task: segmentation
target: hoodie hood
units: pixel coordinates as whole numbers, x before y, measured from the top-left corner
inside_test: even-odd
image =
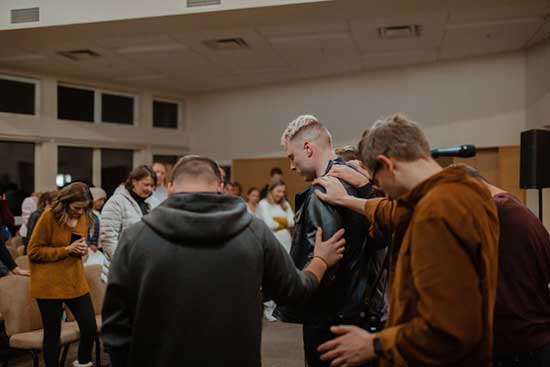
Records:
[[[241,198],[215,193],[178,193],[171,196],[149,214],[141,219],[159,235],[173,242],[191,241],[204,243],[209,242],[215,245],[222,241],[230,239],[247,227],[252,222],[252,215],[248,213],[246,203]]]

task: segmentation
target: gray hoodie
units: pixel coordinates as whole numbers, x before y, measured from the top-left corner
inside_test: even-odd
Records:
[[[212,193],[180,193],[169,198],[153,211],[123,233],[111,266],[103,311],[103,342],[113,358],[113,366],[257,366],[261,365],[260,350],[262,311],[262,288],[278,303],[302,303],[318,288],[318,282],[312,273],[298,271],[287,253],[264,223],[248,213],[245,202],[240,198]]]

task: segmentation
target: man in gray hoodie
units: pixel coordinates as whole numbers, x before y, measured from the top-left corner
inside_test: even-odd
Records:
[[[265,224],[248,213],[245,202],[241,198],[222,195],[223,186],[218,165],[212,159],[196,156],[183,157],[174,167],[168,187],[171,196],[157,208],[123,233],[111,266],[103,310],[102,337],[113,367],[126,366],[261,366],[260,352],[262,312],[262,288],[279,304],[302,303],[315,292],[326,270],[341,260],[344,249],[343,229],[326,241],[322,241],[321,230],[318,231],[313,259],[304,271],[298,271],[290,257]]]

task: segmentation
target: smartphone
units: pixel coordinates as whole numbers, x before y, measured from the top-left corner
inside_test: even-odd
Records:
[[[82,238],[82,235],[78,233],[74,232],[72,232],[71,235],[70,244],[71,244],[76,241]]]
[[[83,236],[81,234],[74,232],[71,233],[71,237],[70,244],[71,244],[76,241],[82,238]],[[70,253],[72,254],[69,256],[80,257],[83,255],[78,255]]]

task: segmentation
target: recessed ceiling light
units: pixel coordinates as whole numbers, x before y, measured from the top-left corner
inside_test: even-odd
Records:
[[[414,24],[412,25],[390,26],[386,27],[382,27],[378,28],[378,34],[380,39],[397,39],[418,37],[421,36],[422,30],[422,26],[420,25]]]
[[[60,51],[56,53],[60,55],[70,59],[74,61],[80,61],[92,59],[100,57],[100,55],[96,52],[92,50],[88,49],[76,49],[78,50],[74,50]]]
[[[209,40],[203,41],[203,44],[212,50],[216,51],[235,50],[248,49],[250,47],[246,41],[242,38],[238,37],[228,38]]]

